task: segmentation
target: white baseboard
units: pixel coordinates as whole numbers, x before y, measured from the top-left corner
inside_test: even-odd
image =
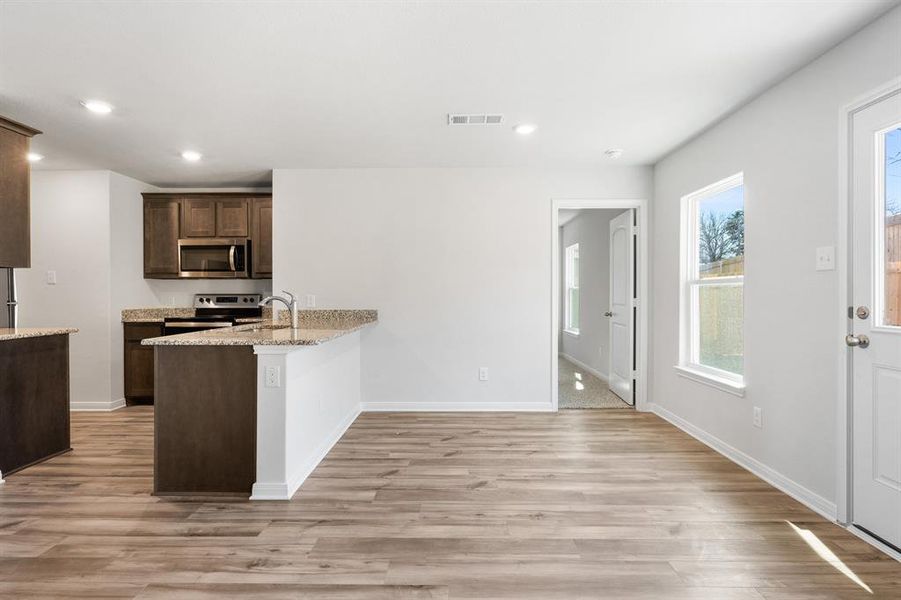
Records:
[[[481,402],[477,403],[457,402],[426,402],[422,403],[392,402],[367,402],[362,405],[363,412],[553,412],[553,405],[549,402]]]
[[[609,377],[607,374],[603,374],[595,369],[569,355],[560,352],[559,356],[593,375],[606,383],[609,383]]]
[[[361,413],[359,408],[350,414],[334,428],[317,448],[311,457],[298,467],[285,483],[254,483],[250,500],[290,500],[306,479],[326,456],[331,449],[340,439]]]
[[[831,502],[780,473],[705,431],[697,427],[659,405],[650,404],[651,411],[740,466],[767,482],[832,522],[836,521],[837,512],[835,503]]]
[[[117,400],[101,401],[76,401],[70,403],[70,411],[75,412],[109,412],[127,406],[124,397]]]

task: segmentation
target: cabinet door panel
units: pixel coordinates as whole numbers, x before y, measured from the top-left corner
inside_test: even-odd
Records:
[[[182,233],[183,237],[216,237],[216,203],[211,199],[185,198],[182,203],[183,207],[183,212]]]
[[[272,198],[262,198],[253,200],[252,223],[252,277],[272,277]]]
[[[248,212],[247,201],[244,199],[236,199],[232,200],[219,200],[216,204],[216,235],[219,237],[247,237],[249,234]]]
[[[30,268],[30,168],[26,158],[30,144],[30,138],[0,126],[0,267]]]
[[[179,203],[176,199],[153,199],[144,201],[144,269],[145,277],[162,276],[178,276]]]
[[[154,394],[154,352],[152,346],[141,346],[141,340],[162,335],[162,326],[154,323],[127,323],[123,325],[124,337],[124,394],[127,399],[142,398],[152,398]]]

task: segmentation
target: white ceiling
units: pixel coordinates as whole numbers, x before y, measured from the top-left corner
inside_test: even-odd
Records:
[[[605,164],[604,149],[621,146],[626,152],[616,164],[648,164],[895,5],[898,0],[602,2],[74,2],[66,3],[1,1],[0,6],[0,113],[43,130],[33,147],[47,157],[38,168],[108,168],[157,185],[239,185],[268,183],[271,168],[310,167],[525,166],[585,166]],[[502,126],[446,126],[446,112],[496,112],[506,115]],[[107,99],[117,109],[105,119],[87,112],[78,103],[83,98]],[[526,139],[511,132],[512,125],[526,121],[538,123],[538,131]],[[187,165],[178,156],[187,147],[204,153],[202,162]]]

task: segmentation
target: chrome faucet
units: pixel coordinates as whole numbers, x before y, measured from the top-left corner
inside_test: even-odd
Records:
[[[296,330],[300,328],[298,307],[295,295],[287,291],[283,290],[282,293],[288,297],[278,296],[269,296],[263,299],[259,302],[259,306],[262,307],[272,303],[274,301],[278,301],[284,304],[291,312],[291,327]]]

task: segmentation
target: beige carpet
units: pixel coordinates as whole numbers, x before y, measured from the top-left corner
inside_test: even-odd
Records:
[[[610,390],[605,382],[563,358],[558,357],[558,408],[563,409],[619,409],[631,407]]]

